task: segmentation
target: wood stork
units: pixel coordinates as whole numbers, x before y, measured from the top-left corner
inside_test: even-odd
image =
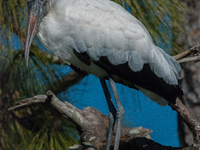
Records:
[[[25,48],[25,59],[28,66],[29,51],[31,43],[35,35],[36,35],[43,46],[52,53],[60,57],[75,70],[91,73],[100,78],[101,83],[105,94],[109,109],[109,128],[106,147],[106,150],[109,150],[113,129],[116,120],[117,118],[117,127],[115,143],[115,150],[119,149],[119,144],[122,124],[124,116],[124,109],[120,101],[115,84],[117,82],[138,90],[142,92],[151,99],[161,105],[165,105],[169,103],[174,103],[176,98],[182,96],[182,91],[178,86],[179,72],[181,68],[177,61],[171,57],[153,43],[152,39],[144,25],[123,8],[119,5],[109,0],[28,0],[29,18]],[[117,106],[117,111],[115,108],[110,97],[105,80],[105,78],[109,80],[113,91]]]

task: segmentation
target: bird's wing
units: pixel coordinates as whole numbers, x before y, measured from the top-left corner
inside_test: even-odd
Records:
[[[180,65],[171,57],[158,47],[154,45],[152,40],[148,32],[141,22],[140,22],[134,17],[119,5],[111,1],[107,0],[77,0],[72,3],[68,4],[68,8],[65,10],[64,14],[69,25],[68,28],[68,33],[73,42],[70,43],[74,43],[70,46],[79,53],[86,53],[89,55],[90,59],[97,62],[102,57],[106,56],[109,61],[111,65],[118,65],[128,63],[130,69],[134,72],[140,72],[143,68],[144,64],[149,64],[151,69],[158,77],[162,78],[169,84],[174,85],[178,85],[178,73],[180,70]]]

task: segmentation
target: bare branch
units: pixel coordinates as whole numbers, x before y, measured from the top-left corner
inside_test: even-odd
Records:
[[[188,110],[186,107],[179,98],[177,98],[175,104],[170,103],[169,105],[173,108],[172,109],[176,110],[177,113],[181,116],[183,120],[187,125],[189,129],[190,129],[194,136],[194,143],[193,147],[200,149],[200,124],[195,118]]]
[[[47,98],[47,96],[45,95],[37,95],[32,98],[25,99],[20,101],[15,104],[16,106],[9,108],[8,111],[10,111],[15,110],[13,111],[19,110],[32,105],[34,104],[45,103],[45,102]]]
[[[194,61],[199,61],[200,59],[200,57],[198,56],[193,56],[195,55],[199,55],[200,49],[200,44],[198,44],[188,50],[185,51],[174,56],[171,56],[175,59],[180,63],[182,63]],[[184,58],[187,57],[190,56],[189,58]]]
[[[82,114],[78,113],[81,111],[76,111],[77,109],[78,108],[74,109],[74,107],[71,107],[71,104],[69,108],[66,104],[69,104],[66,102],[64,103],[59,100],[51,91],[47,91],[47,96],[52,98],[51,99],[50,102],[52,106],[58,110],[62,115],[63,113],[63,116],[67,116],[69,118],[83,129],[85,129],[90,125],[89,121],[85,119],[85,118]]]
[[[191,61],[195,62],[200,61],[200,56],[193,56],[195,57],[190,57],[177,60],[179,63],[180,63],[193,62]]]
[[[8,109],[9,111],[14,110],[19,110],[24,108],[28,106],[30,106],[34,104],[44,103],[48,103],[48,102],[65,117],[68,117],[68,119],[72,120],[76,125],[83,129],[87,128],[90,124],[80,112],[82,112],[75,107],[71,107],[73,106],[67,102],[61,102],[51,91],[47,91],[47,95],[37,95],[32,98],[25,99],[20,101],[17,103],[15,104],[17,105]]]
[[[171,56],[175,59],[178,60],[180,59],[188,56],[191,55],[191,51],[189,50],[187,50],[174,56]]]

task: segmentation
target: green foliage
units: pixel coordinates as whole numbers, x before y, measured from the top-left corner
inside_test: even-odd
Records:
[[[28,21],[24,18],[27,18],[26,1],[27,0],[0,0],[0,26],[1,32],[0,30],[1,44],[2,48],[1,51],[4,50],[9,51],[13,49],[11,44],[15,42],[13,38],[14,34],[18,36],[18,38],[22,41],[18,41],[18,42],[22,42],[25,38],[26,30],[25,31],[26,21]]]
[[[0,124],[0,128],[2,129],[3,128],[1,136],[3,137],[0,144],[2,150],[6,149],[11,150],[9,149],[30,150],[48,150],[50,149],[55,150],[59,150],[68,149],[68,147],[76,143],[77,143],[77,139],[74,139],[75,135],[79,135],[75,129],[75,125],[71,123],[71,122],[64,118],[58,113],[54,110],[48,108],[48,106],[41,105],[36,107],[31,107],[22,113],[20,112],[19,112],[16,117],[15,114],[11,114],[15,120],[16,121],[5,122],[4,124]],[[23,117],[19,115],[23,113]],[[20,116],[22,118],[17,118]]]
[[[62,73],[55,69],[55,67],[50,65],[51,60],[47,59],[46,62],[49,61],[49,63],[42,62],[35,57],[30,57],[29,69],[26,67],[24,58],[22,50],[16,50],[12,51],[13,59],[9,62],[10,59],[0,61],[0,64],[2,64],[1,71],[1,77],[0,92],[1,120],[0,129],[2,134],[0,137],[0,148],[3,149],[31,149],[29,150],[36,149],[66,149],[70,146],[77,142],[75,138],[78,134],[74,125],[69,121],[65,118],[61,117],[61,114],[54,111],[47,107],[43,106],[31,107],[22,111],[16,111],[17,117],[12,113],[7,112],[7,109],[12,106],[13,106],[16,101],[42,93],[52,84],[58,80],[62,77]],[[57,130],[55,127],[56,122],[61,122]],[[33,52],[31,55],[35,55]]]

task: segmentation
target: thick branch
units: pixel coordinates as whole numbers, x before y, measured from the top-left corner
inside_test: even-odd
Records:
[[[200,124],[188,110],[186,107],[179,98],[177,98],[175,104],[170,103],[169,105],[181,116],[183,120],[187,125],[188,127],[192,132],[194,136],[194,143],[196,143],[192,146],[199,149],[200,149]]]
[[[80,112],[80,110],[72,105],[70,103],[66,102],[65,103],[60,101],[51,91],[47,91],[47,95],[39,95],[35,96],[32,98],[25,99],[20,101],[21,102],[16,103],[16,106],[12,107],[8,109],[9,111],[14,110],[19,110],[32,105],[42,103],[50,103],[52,107],[53,107],[61,113],[64,117],[68,117],[71,120],[78,126],[82,129],[84,129],[91,124],[89,123]]]
[[[51,97],[50,102],[52,106],[60,112],[63,116],[67,116],[69,118],[83,129],[85,129],[90,125],[89,121],[85,119],[85,118],[81,113],[80,115],[80,111],[76,111],[79,109],[75,107],[72,107],[72,105],[66,102],[64,103],[59,100],[51,91],[47,91],[47,96],[50,97]]]

